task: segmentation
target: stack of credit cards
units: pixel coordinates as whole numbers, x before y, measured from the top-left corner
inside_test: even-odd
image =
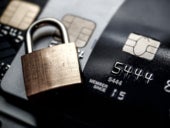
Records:
[[[61,20],[65,25],[68,30],[70,40],[75,42],[79,50],[80,62],[82,69],[83,69],[94,46],[97,41],[102,33],[102,32],[108,23],[111,17],[115,14],[117,10],[124,1],[125,0],[89,0],[85,1],[71,0],[68,3],[68,0],[50,0],[38,19],[40,18],[49,17],[55,18]],[[52,126],[61,127],[91,127],[95,128],[95,127],[99,128],[101,123],[97,124],[97,122],[95,122],[96,118],[94,118],[84,111],[87,106],[90,108],[88,97],[87,98],[87,102],[84,104],[79,103],[84,101],[81,97],[82,93],[75,88],[74,93],[75,91],[75,99],[67,101],[68,99],[72,99],[73,95],[69,96],[67,92],[65,92],[62,98],[55,96],[53,97],[55,101],[52,105],[48,104],[40,106],[37,112],[39,118],[33,117],[31,121],[29,117],[30,124],[33,124],[35,122],[36,126],[49,127],[54,127]],[[25,47],[26,46],[22,45],[12,64],[10,68],[4,77],[1,83],[1,87],[3,91],[13,96],[18,97],[25,101],[28,99],[25,94],[25,90],[23,80],[22,68],[21,63],[21,57],[25,52]],[[59,36],[54,35],[50,40],[44,38],[44,36],[52,37],[47,35],[47,31],[42,34],[43,36],[38,40],[34,41],[34,49],[38,49],[42,47],[45,47],[57,44]],[[26,115],[24,119],[29,120]],[[76,96],[77,93],[81,95]],[[32,114],[30,111],[30,117]],[[75,111],[72,110],[73,107]],[[72,107],[69,106],[72,105]]]

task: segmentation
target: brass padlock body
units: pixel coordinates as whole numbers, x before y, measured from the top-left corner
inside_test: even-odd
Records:
[[[49,90],[56,88],[57,88],[70,85],[75,84],[81,83],[79,64],[76,49],[75,43],[68,43],[66,44],[62,44],[49,48],[45,48],[22,56],[22,62],[24,79],[26,91],[28,97],[35,94]]]

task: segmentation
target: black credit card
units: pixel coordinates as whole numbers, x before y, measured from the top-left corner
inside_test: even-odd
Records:
[[[168,12],[169,7],[166,5],[170,4],[169,2],[157,2],[149,1],[145,2],[132,0],[125,3],[119,10],[116,15],[112,18],[95,47],[85,67],[84,73],[85,77],[85,82],[88,89],[91,93],[100,97],[104,97],[113,103],[113,105],[119,105],[125,109],[127,113],[122,115],[124,118],[128,113],[128,118],[131,119],[143,121],[143,123],[149,122],[149,120],[155,120],[151,123],[157,124],[158,123],[169,121],[170,99],[170,54],[169,47],[170,28],[168,28],[169,23],[170,19]],[[121,109],[116,109],[120,112],[124,110]]]
[[[38,0],[20,1],[16,0],[10,1],[3,0],[1,3],[0,8],[1,6],[0,13],[0,58],[0,83],[1,81],[1,80],[4,76],[6,72],[9,68],[13,59],[17,53],[25,38],[24,36],[26,31],[29,26],[38,16],[47,2],[46,0],[42,0],[40,3]]]

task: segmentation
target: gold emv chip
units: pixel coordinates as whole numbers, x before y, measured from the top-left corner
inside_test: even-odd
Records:
[[[71,42],[75,42],[75,43],[77,47],[84,47],[86,45],[94,30],[96,25],[95,24],[95,23],[89,20],[79,17],[71,15],[67,15],[63,17],[62,21],[66,27],[67,28],[69,37]]]
[[[33,21],[38,14],[40,10],[40,7],[39,6],[25,1],[17,0],[11,0],[11,1],[2,15],[0,21],[2,23],[19,29],[24,30],[28,28],[29,26]]]

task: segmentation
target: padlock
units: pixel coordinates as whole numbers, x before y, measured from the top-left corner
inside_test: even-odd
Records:
[[[23,74],[24,78],[25,87],[27,96],[29,97],[33,95],[48,91],[49,90],[56,89],[62,87],[73,85],[81,83],[80,67],[79,66],[78,57],[76,48],[75,43],[69,43],[68,38],[67,32],[63,24],[59,21],[55,19],[51,18],[46,18],[37,21],[32,24],[29,28],[26,34],[26,44],[27,54],[26,54],[21,57],[22,61]],[[34,51],[32,49],[32,41],[31,37],[35,31],[36,30],[41,27],[45,26],[48,25],[52,25],[59,29],[62,37],[62,42],[64,42],[64,44],[60,44],[52,47],[44,48],[40,50]]]

